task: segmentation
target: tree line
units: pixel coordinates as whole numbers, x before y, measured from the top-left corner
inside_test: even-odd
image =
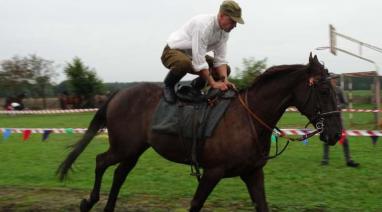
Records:
[[[92,107],[92,98],[97,94],[105,94],[134,85],[135,83],[128,82],[104,83],[97,75],[95,69],[89,67],[78,57],[73,58],[71,62],[66,63],[63,69],[66,77],[65,80],[57,84],[54,83],[54,79],[58,75],[57,70],[58,66],[53,61],[45,59],[34,54],[22,57],[17,56],[1,61],[0,62],[0,97],[4,98],[23,94],[29,97],[43,98],[52,97],[56,97],[62,94],[77,96],[82,98],[88,107]],[[238,88],[242,89],[250,86],[254,79],[267,68],[267,59],[256,60],[254,57],[243,59],[241,68],[235,68],[235,73],[231,73],[230,80],[235,83]],[[354,90],[368,90],[373,82],[373,78],[358,78],[352,81]],[[43,108],[45,108],[45,101],[43,101]]]
[[[53,61],[45,59],[34,54],[22,57],[16,55],[10,59],[1,61],[0,68],[0,96],[5,98],[18,96],[37,97],[43,99],[43,108],[47,108],[45,98],[59,95],[63,93],[69,95],[80,96],[85,102],[89,102],[94,95],[99,94],[104,94],[106,91],[103,81],[96,75],[96,71],[90,68],[83,63],[80,58],[76,57],[70,62],[65,65],[64,70],[67,79],[57,85],[54,82],[54,78],[58,75],[57,68]]]

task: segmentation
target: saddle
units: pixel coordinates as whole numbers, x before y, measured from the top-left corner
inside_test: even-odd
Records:
[[[198,163],[197,156],[202,152],[203,142],[206,138],[213,136],[213,132],[229,105],[231,101],[236,95],[235,91],[230,90],[223,92],[217,89],[209,89],[206,94],[192,87],[190,83],[183,82],[176,85],[175,90],[177,97],[177,102],[174,104],[167,103],[162,97],[158,105],[154,114],[151,126],[151,130],[157,133],[177,135],[184,144],[186,151],[191,154],[187,156],[190,163],[196,168],[196,176],[199,177]]]
[[[177,98],[180,102],[189,103],[201,103],[210,101],[216,98],[218,98],[224,95],[225,93],[217,89],[209,89],[206,94],[202,91],[194,88],[191,84],[190,82],[180,82],[176,84],[175,89],[175,93],[177,97]]]
[[[154,114],[151,126],[152,130],[159,133],[179,135],[184,138],[191,139],[196,136],[199,139],[204,139],[212,136],[214,129],[223,115],[229,104],[235,96],[235,91],[231,90],[224,92],[213,89],[208,90],[206,94],[193,88],[190,84],[183,83],[177,85],[175,90],[177,97],[177,102],[174,104],[167,103],[162,97],[158,105]]]

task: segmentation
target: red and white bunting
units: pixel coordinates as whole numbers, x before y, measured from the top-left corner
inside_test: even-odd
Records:
[[[372,109],[343,109],[340,111],[345,112],[370,112],[375,113],[382,112],[382,110]],[[289,108],[285,111],[292,112],[296,112],[299,111],[295,108]]]
[[[54,133],[61,134],[66,133],[83,134],[88,129],[86,128],[0,128],[0,132],[5,132],[5,130],[10,130],[12,134],[13,133],[22,133],[26,130],[31,130],[32,133],[43,133],[46,131],[51,130],[53,134]],[[107,129],[103,129],[99,131],[101,132],[99,133],[107,133]]]
[[[32,133],[43,133],[48,130],[51,130],[53,134],[54,133],[63,134],[61,133],[66,133],[83,134],[88,129],[84,128],[0,128],[0,132],[5,132],[5,130],[11,130],[12,133],[23,133],[23,131],[27,130],[31,130]],[[382,130],[346,130],[346,135],[349,136],[382,136]],[[314,131],[311,129],[281,129],[285,134],[290,135],[304,135]],[[99,133],[107,133],[107,129],[103,129],[99,131],[101,132]]]
[[[59,114],[72,113],[91,112],[95,112],[99,109],[95,108],[90,108],[92,109],[78,109],[58,110],[28,110],[16,111],[0,110],[0,114],[10,114],[8,115],[17,114]],[[369,112],[375,113],[382,112],[382,110],[370,109],[342,109],[342,112],[366,112],[371,113]],[[289,108],[285,111],[290,112],[296,112],[299,111],[295,108]]]
[[[77,109],[59,110],[23,110],[19,111],[13,110],[0,110],[0,114],[11,114],[9,115],[16,114],[58,114],[71,113],[90,112],[94,112],[98,110],[97,108],[93,108],[91,109]]]

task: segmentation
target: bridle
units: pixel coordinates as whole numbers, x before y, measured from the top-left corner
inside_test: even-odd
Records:
[[[322,83],[324,83],[331,79],[331,77],[327,77],[323,78],[323,77],[318,80],[315,80],[312,78],[309,79],[309,94],[304,102],[301,107],[302,108],[306,108],[306,106],[310,101],[310,99],[312,96],[318,100],[316,102],[319,104],[316,104],[315,113],[309,121],[305,126],[305,128],[310,124],[314,124],[312,123],[316,122],[315,127],[317,129],[318,133],[321,133],[324,129],[325,118],[340,114],[339,110],[330,111],[326,112],[322,112],[322,107],[321,105],[322,103],[320,95],[318,93],[318,88],[317,86]],[[302,112],[305,116],[309,117],[307,113]]]
[[[253,110],[249,107],[247,99],[248,93],[248,88],[244,92],[244,100],[240,92],[238,95],[239,100],[248,113],[250,117],[254,119],[258,122],[275,136],[276,146],[276,150],[275,155],[271,156],[266,156],[264,150],[261,151],[266,160],[275,158],[283,153],[291,141],[296,141],[300,142],[305,140],[319,133],[323,132],[324,128],[325,118],[335,115],[339,115],[341,111],[335,110],[337,111],[330,111],[322,113],[322,109],[320,95],[317,93],[319,92],[317,86],[320,83],[324,83],[325,81],[330,79],[330,77],[326,77],[328,78],[317,80],[319,81],[314,81],[313,78],[309,79],[309,94],[301,107],[303,108],[309,103],[311,98],[313,97],[317,99],[318,104],[316,104],[315,113],[312,119],[309,119],[309,121],[306,125],[305,128],[311,123],[316,122],[315,126],[316,130],[297,138],[293,138],[288,136],[281,130],[276,126],[271,127],[260,118],[256,114]],[[285,138],[287,141],[283,148],[279,152],[278,147],[278,137]],[[257,138],[256,130],[251,121],[251,129],[256,136],[254,137]],[[260,149],[262,149],[258,142],[256,142]],[[302,113],[308,117],[306,113]]]

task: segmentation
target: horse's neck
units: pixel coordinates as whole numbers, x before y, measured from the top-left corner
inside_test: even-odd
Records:
[[[253,87],[248,89],[248,101],[249,105],[256,113],[261,119],[271,127],[274,127],[280,119],[283,114],[288,107],[291,106],[291,93],[292,89],[296,86],[297,80],[289,80],[277,79],[279,80],[270,81],[269,84],[265,84],[262,86]]]

